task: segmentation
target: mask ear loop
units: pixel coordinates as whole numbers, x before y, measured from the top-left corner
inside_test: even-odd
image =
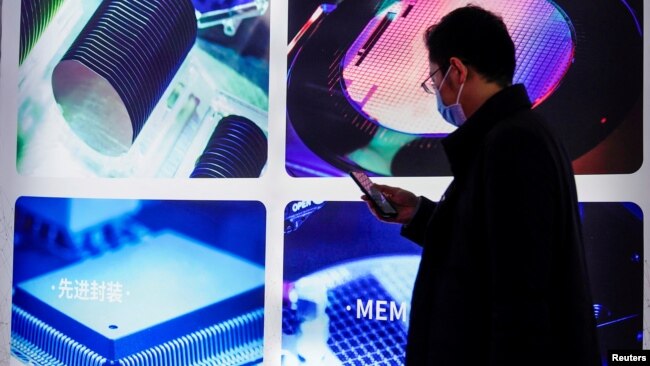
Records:
[[[450,66],[444,76],[439,87],[437,87],[437,91],[439,95],[441,90],[443,85],[447,78],[453,66],[450,65]],[[459,90],[457,97],[456,103],[454,104],[459,104],[461,94],[463,90],[465,83],[466,82],[463,82],[460,87]]]
[[[460,85],[459,91],[457,97],[456,104],[459,104],[461,94],[463,90],[465,83],[464,83]]]
[[[439,87],[437,87],[438,94],[440,94],[440,91],[450,72],[452,66],[450,64],[450,66],[444,76],[441,82]]]

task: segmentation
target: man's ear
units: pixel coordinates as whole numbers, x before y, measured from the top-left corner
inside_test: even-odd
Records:
[[[462,60],[456,57],[451,57],[450,61],[450,65],[458,72],[457,78],[458,82],[458,86],[466,82],[468,75],[468,70],[469,72],[467,65],[464,64]]]

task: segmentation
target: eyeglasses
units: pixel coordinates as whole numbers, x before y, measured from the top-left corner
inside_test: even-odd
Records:
[[[429,77],[421,83],[421,86],[427,94],[436,94],[438,93],[438,89],[434,82],[433,78],[436,73],[442,70],[441,69],[439,66],[439,68],[429,75]]]

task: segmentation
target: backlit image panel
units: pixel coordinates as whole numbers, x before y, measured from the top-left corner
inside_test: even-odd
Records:
[[[340,176],[352,169],[361,169],[375,175],[395,176],[450,175],[440,140],[457,128],[443,120],[436,110],[436,100],[419,87],[429,74],[428,58],[423,36],[426,29],[452,10],[467,3],[462,1],[404,1],[339,2],[335,5],[301,1],[290,1],[290,14],[287,95],[287,143],[286,168],[291,176]],[[643,32],[637,19],[642,10],[642,2],[615,0],[582,4],[566,1],[518,0],[472,2],[494,12],[503,18],[515,43],[517,63],[513,82],[525,84],[534,107],[542,113],[564,142],[578,174],[632,173],[641,165],[641,79],[633,75],[641,72]],[[622,74],[618,82],[597,72],[608,68],[618,69]],[[631,60],[630,67],[620,68],[616,60],[619,54],[627,54]],[[604,32],[603,22],[613,25]]]
[[[101,365],[112,364],[149,366],[165,364],[171,358],[176,365],[220,364],[225,365],[254,365],[262,363],[264,330],[265,226],[265,208],[260,202],[234,201],[172,201],[20,197],[16,204],[11,336],[11,350],[14,357],[29,365]]]
[[[412,289],[420,260],[420,247],[399,235],[400,226],[382,223],[373,217],[364,202],[300,201],[289,204],[285,209],[284,286],[282,333],[283,365],[306,365],[320,362],[327,365],[403,365]],[[643,321],[643,213],[635,203],[579,203],[584,236],[584,244],[601,355],[605,357],[610,349],[641,349]],[[477,306],[484,306],[484,299],[477,299]],[[527,262],[531,258],[519,258]]]
[[[140,177],[185,178],[193,177],[248,178],[259,177],[266,168],[268,131],[268,63],[269,33],[268,0],[251,0],[208,2],[196,0],[159,0],[143,2],[132,0],[21,0],[17,146],[16,169],[21,174],[30,176],[85,177]]]

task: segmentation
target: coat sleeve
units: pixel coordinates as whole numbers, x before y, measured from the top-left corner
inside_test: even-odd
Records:
[[[490,366],[520,365],[523,359],[528,366],[537,366],[541,359],[532,361],[529,356],[536,354],[542,355],[550,351],[548,341],[551,330],[549,309],[552,259],[557,253],[553,253],[554,242],[558,228],[557,218],[560,196],[558,180],[559,171],[555,164],[550,148],[542,137],[528,129],[512,127],[488,137],[483,164],[485,233],[490,263],[491,307]]]
[[[436,203],[424,197],[420,197],[417,209],[415,215],[409,223],[402,226],[401,231],[401,235],[421,246],[424,245],[428,225],[431,217],[436,207]]]

